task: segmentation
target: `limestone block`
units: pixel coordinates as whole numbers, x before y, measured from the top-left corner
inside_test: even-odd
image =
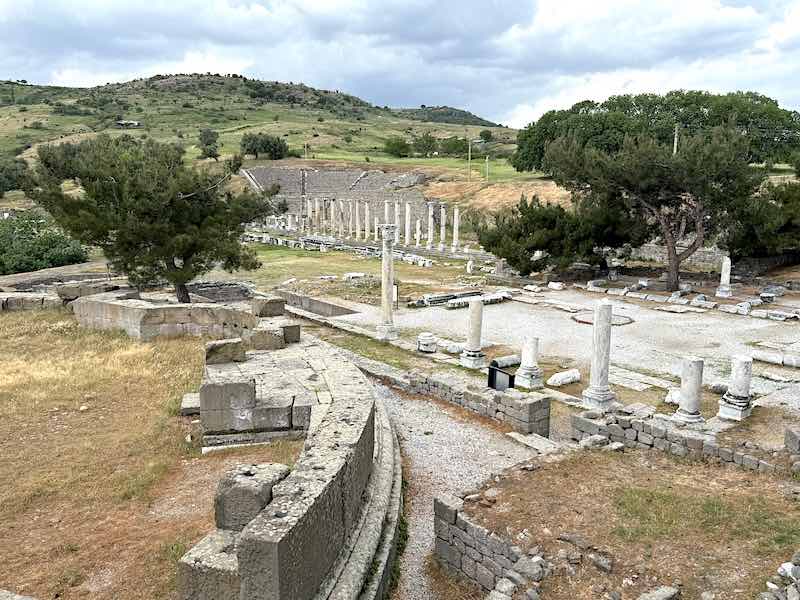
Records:
[[[274,350],[281,349],[286,347],[286,342],[283,330],[279,327],[258,325],[251,333],[249,339],[249,345],[254,350]]]
[[[784,438],[786,450],[791,454],[800,454],[800,428],[787,428],[785,431],[785,436]]]
[[[238,598],[240,585],[237,556],[235,547],[236,537],[235,533],[230,531],[216,530],[205,537],[179,560],[177,572],[177,581],[180,597],[193,600],[218,600],[224,598]]]
[[[251,379],[247,381],[206,382],[201,385],[200,392],[200,408],[201,414],[210,411],[222,411],[234,408],[255,408],[255,380]]]
[[[295,396],[292,408],[292,429],[309,429],[312,409],[316,402],[312,395],[309,393]]]
[[[278,327],[282,330],[284,340],[286,344],[299,343],[301,335],[301,326],[298,322],[288,320],[283,320],[277,323]]]
[[[205,360],[206,364],[215,364],[235,362],[241,362],[246,361],[244,344],[241,338],[231,338],[229,339],[215,340],[206,343],[205,352]]]
[[[259,398],[256,406],[253,410],[253,428],[257,430],[264,431],[286,430],[292,428],[293,400],[293,396],[290,390],[286,390],[285,393],[273,395],[268,398]]]
[[[766,362],[771,364],[782,365],[783,363],[783,356],[782,352],[774,350],[766,350],[756,349],[752,351],[752,357],[754,361]]]
[[[256,296],[251,301],[251,310],[253,314],[258,317],[274,317],[283,315],[285,311],[285,299],[275,296]]]
[[[285,465],[273,463],[265,464],[250,464],[238,465],[225,473],[218,486],[214,504],[216,525],[218,529],[241,531],[272,499],[272,489],[274,485],[285,478],[289,473],[289,468]]]

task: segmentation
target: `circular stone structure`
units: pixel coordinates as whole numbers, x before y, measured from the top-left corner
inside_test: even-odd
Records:
[[[584,324],[593,325],[594,316],[592,311],[586,311],[575,314],[571,316],[572,320]],[[631,317],[614,314],[612,317],[612,326],[622,326],[635,322]]]

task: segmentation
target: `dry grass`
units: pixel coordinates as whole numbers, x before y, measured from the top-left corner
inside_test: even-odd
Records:
[[[495,212],[501,209],[516,206],[523,194],[530,200],[535,196],[543,203],[561,205],[568,209],[572,206],[570,193],[566,189],[558,187],[552,180],[541,178],[528,181],[495,183],[454,181],[446,182],[434,182],[427,185],[425,189],[426,195],[461,204],[481,212]]]
[[[736,468],[683,461],[656,452],[634,452],[618,454],[582,452],[558,463],[545,464],[535,472],[515,471],[493,486],[500,490],[496,505],[488,509],[469,504],[468,509],[486,527],[512,537],[523,547],[541,545],[547,556],[555,556],[561,548],[572,552],[576,548],[556,539],[563,533],[578,533],[591,545],[614,558],[613,572],[605,575],[585,560],[569,578],[560,567],[543,584],[543,596],[556,600],[594,599],[593,590],[599,586],[623,592],[623,597],[634,597],[661,584],[681,583],[685,598],[699,598],[702,592],[711,590],[720,598],[744,600],[755,597],[769,575],[800,545],[800,506],[783,497],[782,488],[787,482],[776,477],[756,474]]]
[[[202,370],[202,342],[194,338],[141,343],[119,334],[81,330],[68,314],[61,311],[4,313],[0,318],[0,455],[0,539],[4,540],[3,559],[0,563],[0,587],[39,597],[129,599],[174,597],[174,563],[187,548],[212,527],[212,497],[221,472],[240,461],[293,462],[303,442],[290,442],[201,458],[183,441],[188,429],[187,421],[174,416],[182,394],[198,387]]]
[[[485,597],[485,592],[475,584],[465,579],[456,577],[452,572],[440,565],[436,559],[429,555],[425,565],[425,572],[429,583],[436,596],[437,600],[483,600]]]

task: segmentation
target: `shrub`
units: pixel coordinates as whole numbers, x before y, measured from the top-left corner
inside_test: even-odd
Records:
[[[51,218],[37,211],[27,211],[21,215],[0,221],[0,275],[31,271],[83,262],[89,258],[84,248],[55,225]]]
[[[387,139],[384,146],[385,153],[395,157],[408,157],[411,151],[411,147],[406,140],[398,136],[394,136]]]

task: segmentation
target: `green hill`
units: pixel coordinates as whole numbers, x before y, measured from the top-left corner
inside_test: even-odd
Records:
[[[306,143],[315,158],[364,161],[366,156],[381,156],[384,142],[388,137],[397,135],[410,138],[428,131],[437,137],[464,136],[466,123],[469,136],[476,136],[480,129],[494,125],[467,112],[446,107],[396,110],[377,106],[344,92],[316,89],[303,84],[253,80],[238,75],[180,74],[164,75],[90,88],[76,88],[34,85],[21,82],[0,81],[0,154],[31,156],[34,144],[56,140],[75,140],[101,132],[118,133],[124,130],[117,121],[129,121],[133,135],[146,135],[185,146],[190,159],[199,154],[195,145],[199,130],[206,127],[219,131],[223,155],[236,153],[241,136],[246,132],[263,131],[284,137],[291,148],[299,151]],[[513,132],[507,129],[497,130],[498,137],[513,139]]]

